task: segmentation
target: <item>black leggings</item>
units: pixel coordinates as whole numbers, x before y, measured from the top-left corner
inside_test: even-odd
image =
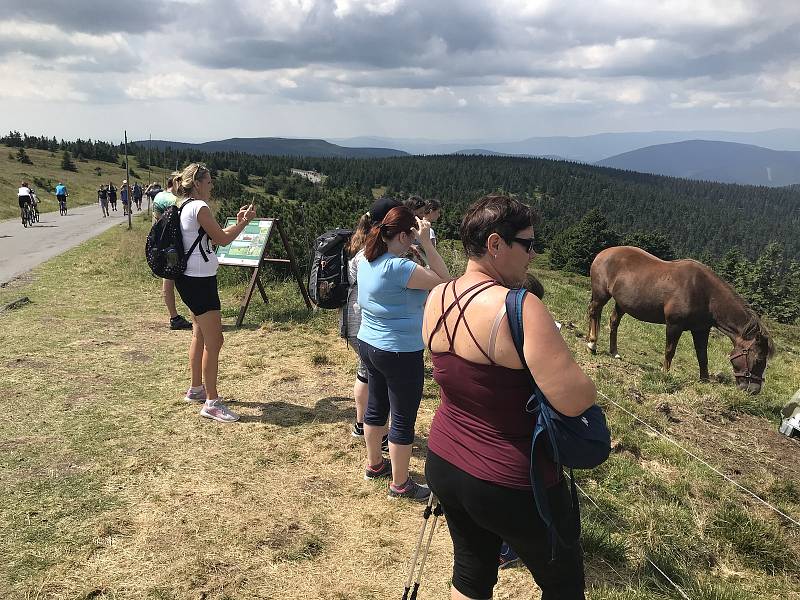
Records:
[[[454,548],[453,586],[464,595],[479,600],[491,598],[493,588],[497,581],[498,557],[503,539],[513,548],[530,571],[542,592],[541,600],[583,600],[585,588],[582,550],[578,544],[574,550],[559,547],[556,559],[551,562],[552,554],[548,533],[538,514],[532,492],[508,488],[475,478],[428,450],[425,472],[427,483],[442,505]],[[569,494],[563,479],[559,484],[549,489],[550,506],[559,525],[559,531],[566,539],[575,539],[577,535],[574,519],[569,513]]]
[[[385,426],[391,410],[392,419],[387,439],[394,444],[407,445],[413,443],[415,423],[422,396],[424,376],[423,351],[407,352],[392,352],[379,349],[359,339],[359,355],[368,375],[368,404],[363,423],[373,426]]]

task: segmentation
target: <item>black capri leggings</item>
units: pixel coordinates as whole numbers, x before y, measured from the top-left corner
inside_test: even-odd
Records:
[[[388,436],[390,442],[401,445],[408,445],[413,442],[415,423],[422,395],[424,375],[423,351],[407,352],[392,352],[379,349],[359,339],[359,354],[368,374],[368,404],[363,423],[374,426],[385,426],[391,409],[392,421]]]
[[[585,587],[582,550],[578,544],[573,551],[560,546],[555,560],[551,562],[552,555],[548,532],[538,514],[532,492],[508,488],[475,478],[428,450],[425,470],[426,480],[431,490],[440,500],[447,522],[454,548],[453,586],[464,595],[479,600],[491,598],[493,588],[497,581],[498,557],[503,539],[513,548],[530,571],[542,592],[541,600],[583,600]],[[570,540],[577,539],[578,534],[574,519],[569,512],[569,494],[564,479],[549,490],[550,505],[562,536]]]

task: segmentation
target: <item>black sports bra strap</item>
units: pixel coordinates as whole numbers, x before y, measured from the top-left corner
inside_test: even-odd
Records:
[[[484,349],[480,345],[472,332],[465,315],[466,309],[473,299],[483,291],[495,285],[498,285],[496,281],[491,281],[490,284],[484,287],[469,297],[462,308],[460,301],[463,295],[455,296],[455,303],[459,309],[459,313],[453,329],[453,340],[450,345],[450,352],[452,352],[458,326],[459,326],[462,320],[473,342],[487,360],[489,360],[492,365],[494,362]]]
[[[446,310],[444,309],[446,286],[442,293],[442,311],[433,330],[429,333],[428,346],[430,350],[433,337],[438,331],[443,323],[448,341],[449,351],[452,353],[456,330],[459,322],[463,316],[463,312],[475,296],[484,290],[499,284],[493,280],[484,280],[473,285],[457,295],[455,288],[456,280],[452,280],[454,300]],[[452,334],[450,332],[446,320],[452,310],[457,307],[461,310]],[[468,299],[463,308],[460,306],[460,300],[469,293],[476,289],[483,287]],[[478,347],[483,353],[483,348]],[[469,328],[467,324],[468,332]]]

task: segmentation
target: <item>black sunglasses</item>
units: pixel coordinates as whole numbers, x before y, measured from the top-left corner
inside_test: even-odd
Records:
[[[529,254],[534,251],[535,237],[527,238],[514,237],[510,239],[510,242],[516,242],[524,246]]]

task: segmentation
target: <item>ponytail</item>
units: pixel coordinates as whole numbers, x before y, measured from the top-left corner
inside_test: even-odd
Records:
[[[388,251],[388,246],[382,235],[382,225],[377,225],[372,227],[366,239],[364,256],[370,263]]]
[[[387,242],[403,232],[410,232],[416,225],[416,220],[413,212],[404,206],[400,206],[392,209],[388,212],[381,223],[373,225],[367,237],[364,254],[366,259],[371,262],[388,252],[388,247]]]

